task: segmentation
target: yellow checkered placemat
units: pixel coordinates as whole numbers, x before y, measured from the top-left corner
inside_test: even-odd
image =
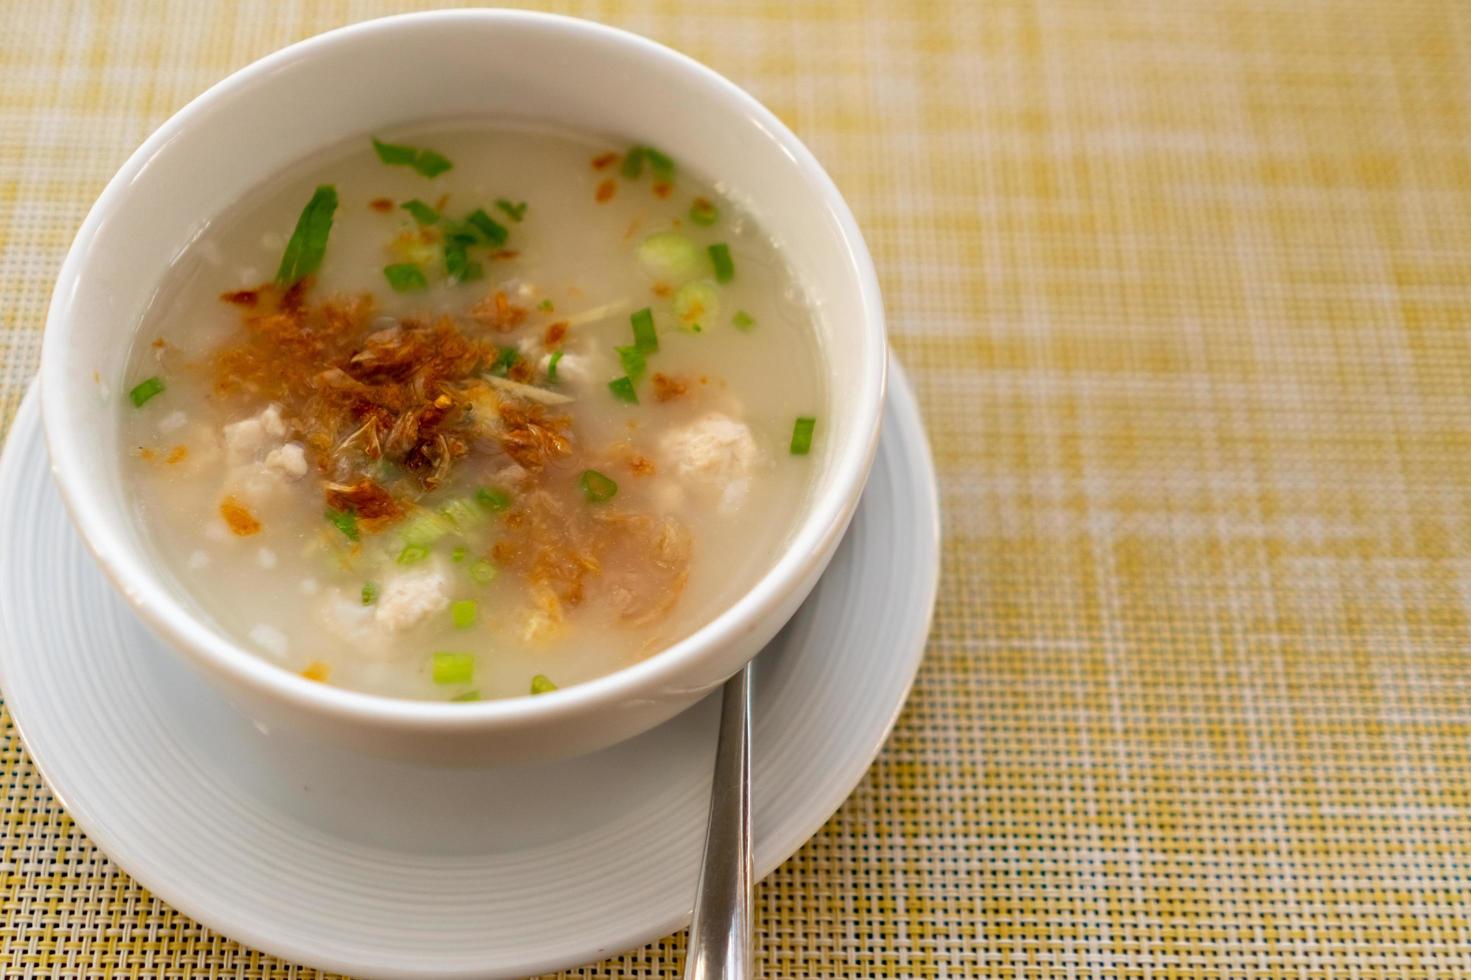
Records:
[[[941,598],[928,658],[892,741],[844,809],[760,890],[758,951],[770,977],[1471,977],[1471,296],[1471,5],[1462,0],[967,0],[901,4],[759,0],[587,0],[558,8],[628,27],[685,50],[746,86],[784,118],[828,166],[865,228],[884,284],[894,345],[918,383],[941,474],[946,530]],[[296,38],[405,7],[375,2],[8,3],[0,8],[0,407],[7,423],[36,365],[48,291],[73,232],[113,169],[171,111],[229,71]],[[315,974],[233,945],[165,907],[101,858],[51,799],[7,726],[0,793],[0,971],[5,976],[298,978]],[[676,978],[683,940],[677,936],[572,975]]]

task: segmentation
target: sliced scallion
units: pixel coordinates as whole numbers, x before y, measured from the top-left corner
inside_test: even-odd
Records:
[[[471,565],[469,571],[472,581],[480,585],[486,585],[493,581],[498,574],[498,570],[494,564],[482,558]]]
[[[496,200],[496,207],[508,216],[513,221],[519,223],[523,220],[528,204],[524,202],[514,203],[504,198]]]
[[[444,233],[445,241],[455,243],[467,247],[482,244],[480,234],[472,227],[467,224],[450,221],[445,221],[444,226]]]
[[[674,161],[668,156],[653,147],[644,146],[643,153],[648,162],[655,179],[665,182],[673,181],[675,170]]]
[[[379,140],[375,136],[372,140],[376,152],[383,163],[390,165],[412,165],[417,158],[418,150],[412,147],[387,143]]]
[[[452,163],[445,157],[434,150],[387,143],[374,138],[372,142],[381,161],[386,164],[397,166],[409,166],[422,175],[431,178],[452,168]]]
[[[550,356],[546,372],[547,380],[554,383],[557,381],[557,369],[559,361],[563,358],[564,351],[556,350]]]
[[[466,245],[456,240],[446,240],[444,247],[444,260],[447,277],[456,282],[467,282],[477,280],[483,277],[483,268],[482,263],[470,260]]]
[[[431,670],[434,683],[443,686],[470,683],[473,679],[475,658],[472,654],[451,652],[437,652],[432,655]]]
[[[646,307],[631,314],[630,318],[636,348],[645,353],[658,352],[659,346],[651,309]]]
[[[609,389],[615,397],[622,401],[637,404],[638,400],[634,382],[627,376],[615,379],[608,384]]]
[[[276,275],[277,285],[289,286],[316,272],[321,265],[332,226],[333,216],[338,204],[338,195],[333,185],[319,185],[300,215],[297,224],[288,242]]]
[[[617,483],[601,472],[591,469],[582,471],[579,481],[580,486],[587,500],[596,503],[605,502],[615,496],[618,490]]]
[[[632,385],[636,385],[646,371],[647,364],[643,351],[635,345],[619,346],[614,349],[618,355],[627,379]]]
[[[453,626],[458,629],[468,629],[474,626],[478,617],[478,603],[474,600],[465,599],[452,602],[450,609]]]
[[[457,563],[463,563],[466,559],[468,555],[468,549],[464,546],[457,546],[452,550],[451,557],[452,562]]]
[[[531,679],[530,690],[532,695],[537,695],[558,690],[558,686],[543,674],[537,674]]]
[[[147,402],[166,389],[166,384],[160,377],[154,376],[146,379],[131,389],[128,396],[134,407],[141,407]]]
[[[427,288],[427,280],[423,272],[417,265],[410,263],[399,263],[383,267],[383,273],[393,290],[397,292],[405,292],[420,291]]]
[[[421,225],[432,225],[439,221],[440,215],[438,211],[421,200],[413,199],[400,205],[402,209],[407,210],[417,223]]]
[[[406,545],[400,552],[396,559],[398,564],[407,565],[419,562],[427,558],[431,552],[427,546],[419,545]]]
[[[345,536],[352,541],[357,541],[361,538],[355,514],[350,511],[344,511],[328,508],[324,514],[325,518]]]
[[[379,586],[374,582],[369,581],[364,583],[361,589],[361,601],[363,605],[371,605],[375,603],[379,595]]]
[[[504,245],[508,237],[508,230],[493,219],[482,209],[477,209],[465,218],[467,224],[477,231],[486,243],[497,247]]]
[[[638,258],[645,271],[656,280],[678,286],[703,274],[706,266],[697,245],[687,237],[677,232],[667,231],[649,235],[638,245]]]
[[[412,546],[429,546],[455,530],[455,525],[446,517],[427,509],[418,511],[402,526],[401,537],[404,544]]]
[[[554,309],[553,301],[549,298],[545,298],[537,304],[537,308],[541,311],[546,312],[552,312]]]
[[[508,346],[502,346],[496,361],[490,366],[490,373],[498,377],[506,377],[514,365],[520,357],[520,352],[516,347]]]
[[[789,452],[793,455],[806,455],[810,450],[816,422],[815,417],[798,417],[795,421]]]
[[[432,178],[452,168],[453,164],[445,157],[433,150],[423,149],[419,153],[413,165],[414,169],[425,177]]]
[[[718,243],[709,246],[708,251],[714,269],[716,280],[722,283],[730,282],[733,278],[735,273],[734,265],[727,243]]]
[[[735,327],[744,331],[749,331],[755,324],[755,320],[750,314],[743,310],[739,310],[732,316],[732,322]]]
[[[642,174],[644,151],[642,147],[635,146],[625,154],[620,170],[622,176],[627,179],[636,179]]]

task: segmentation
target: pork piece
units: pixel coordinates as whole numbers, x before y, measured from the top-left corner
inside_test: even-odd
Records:
[[[745,423],[719,413],[712,412],[667,433],[660,439],[660,452],[666,465],[666,471],[674,474],[693,490],[720,497],[720,510],[729,513],[741,508],[749,493],[752,473],[761,460],[761,454],[749,428]]]
[[[375,603],[365,605],[360,594],[335,588],[325,591],[318,606],[318,617],[330,631],[352,647],[355,654],[374,659],[391,657],[408,649],[395,641],[395,634],[414,628],[449,606],[449,576],[443,565],[435,564],[398,574],[382,585]]]
[[[375,608],[374,620],[382,628],[396,632],[412,628],[431,616],[446,609],[450,603],[448,577],[442,568],[432,566],[426,568],[405,572],[384,583]]]
[[[257,513],[269,509],[273,500],[284,486],[303,478],[310,468],[302,444],[286,440],[290,430],[278,405],[272,403],[255,415],[223,426],[222,433],[227,469],[221,497],[232,497]]]
[[[268,450],[277,448],[284,443],[287,430],[279,406],[272,403],[256,415],[224,426],[223,433],[228,462],[231,468],[260,460]]]

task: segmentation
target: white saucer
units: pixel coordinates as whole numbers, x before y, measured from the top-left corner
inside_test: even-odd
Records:
[[[364,977],[524,977],[596,960],[672,933],[688,923],[705,818],[717,705],[712,698],[640,738],[582,759],[513,771],[423,771],[255,729],[146,630],[101,576],[75,535],[50,480],[34,390],[21,407],[0,463],[0,674],[10,711],[42,775],[76,822],[118,865],[166,902],[218,932],[286,959]],[[757,661],[754,740],[756,865],[763,877],[790,856],[848,796],[878,752],[908,692],[922,655],[935,596],[939,551],[935,473],[912,391],[895,368],[877,462],[852,527],[813,596]]]

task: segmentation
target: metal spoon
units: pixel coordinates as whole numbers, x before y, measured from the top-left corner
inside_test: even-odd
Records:
[[[752,878],[750,787],[751,667],[750,663],[725,683],[705,847],[688,944],[684,980],[750,980],[752,973]]]

